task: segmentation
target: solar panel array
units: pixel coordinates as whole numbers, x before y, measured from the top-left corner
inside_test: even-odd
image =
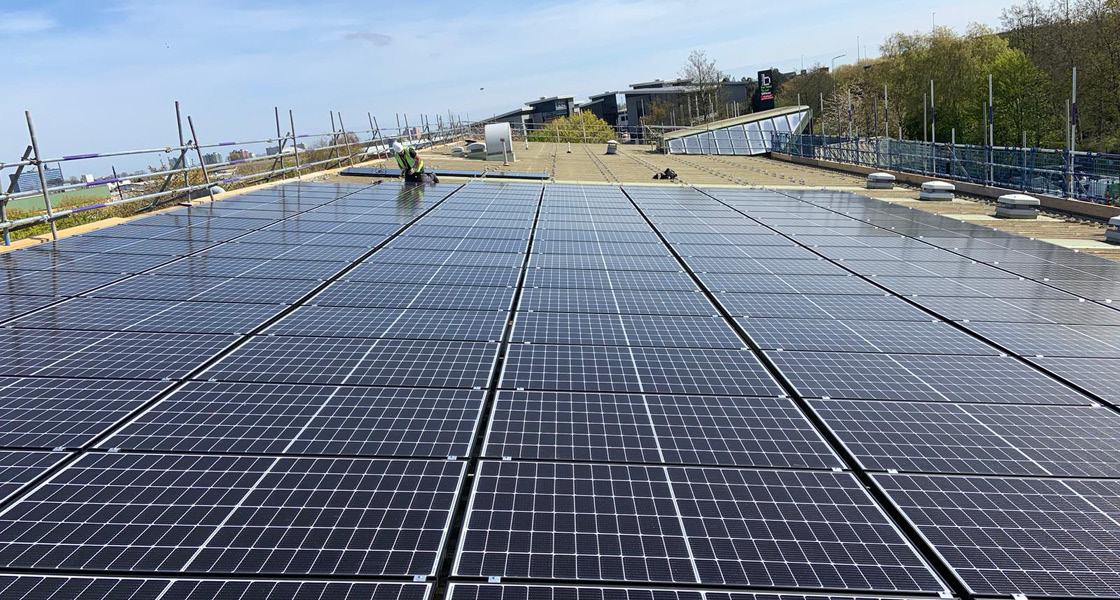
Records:
[[[299,183],[165,213],[1,256],[8,276],[0,353],[0,598],[82,600],[316,599],[439,600],[736,600],[970,597],[1120,597],[1120,417],[1115,408],[1120,315],[1103,294],[1116,273],[1106,264],[970,225],[841,193],[481,182],[415,187],[386,182],[374,185]]]

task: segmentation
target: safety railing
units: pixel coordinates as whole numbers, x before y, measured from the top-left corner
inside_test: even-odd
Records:
[[[373,115],[367,112],[368,128],[347,129],[341,113],[330,111],[331,131],[319,133],[298,133],[292,110],[282,121],[280,109],[274,108],[275,136],[259,137],[247,140],[201,143],[192,116],[183,116],[177,101],[174,107],[179,143],[163,147],[104,152],[77,153],[53,157],[44,154],[30,112],[25,113],[30,143],[19,160],[0,164],[0,180],[11,181],[0,193],[0,230],[5,244],[11,244],[11,232],[46,223],[53,237],[57,237],[57,221],[92,211],[139,204],[138,212],[185,199],[191,199],[273,180],[292,178],[386,156],[392,140],[401,140],[419,148],[449,142],[468,136],[471,126],[452,115],[420,118],[420,125],[381,129]],[[123,158],[135,163],[138,157],[157,158],[161,166],[129,174],[119,174],[115,164]],[[93,171],[100,170],[105,174],[68,181],[61,179],[62,167]],[[95,191],[92,203],[84,192]],[[21,212],[26,216],[12,216],[12,212]]]
[[[862,138],[776,133],[772,136],[772,152],[952,180],[975,184],[1071,198],[1105,204],[1120,205],[1120,155],[1047,149],[1034,147],[997,147],[914,141],[880,137]]]
[[[549,123],[511,123],[512,141],[523,142],[527,140],[531,142],[568,143],[584,143],[588,144],[605,143],[612,140],[622,143],[658,144],[664,134],[688,128],[683,126],[595,126],[584,123],[558,123],[554,121]],[[469,125],[469,138],[481,141],[485,139],[485,126],[495,121],[479,121]]]

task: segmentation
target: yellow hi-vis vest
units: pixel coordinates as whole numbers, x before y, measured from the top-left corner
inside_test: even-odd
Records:
[[[418,154],[414,162],[413,158],[410,155],[408,147],[405,151],[396,155],[397,162],[402,172],[407,170],[410,166],[413,173],[417,173],[421,171],[424,165]]]

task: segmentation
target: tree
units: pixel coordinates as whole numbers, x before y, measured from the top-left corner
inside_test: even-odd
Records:
[[[822,96],[827,99],[832,99],[836,88],[836,83],[831,73],[824,67],[818,63],[809,69],[806,73],[795,76],[782,83],[776,92],[776,106],[794,106],[800,97],[801,104],[812,107],[815,114],[820,112],[820,100]],[[817,125],[821,125],[821,118],[816,118]],[[817,126],[817,134],[821,131]]]
[[[685,65],[678,74],[687,90],[655,99],[645,108],[641,123],[633,124],[649,126],[674,126],[681,127],[698,125],[739,115],[750,111],[746,108],[730,102],[730,95],[727,85],[731,80],[716,67],[715,61],[709,59],[704,51],[695,50],[690,53]],[[745,84],[751,81],[744,79]]]
[[[1011,47],[1022,51],[1026,57],[1047,78],[1049,123],[1046,133],[1038,136],[1045,144],[1060,146],[1065,144],[1065,102],[1071,96],[1072,68],[1078,68],[1078,148],[1115,152],[1120,150],[1120,106],[1116,101],[1117,91],[1120,87],[1120,3],[1116,0],[1065,0],[1044,6],[1035,0],[1029,0],[1003,10],[1002,23]]]
[[[688,81],[691,89],[686,95],[686,99],[694,107],[693,114],[697,115],[696,121],[703,123],[721,118],[721,111],[728,101],[728,96],[722,84],[727,80],[723,72],[718,69],[714,60],[710,60],[704,50],[693,50],[689,55],[685,65],[679,72],[680,77]]]
[[[1044,143],[1043,137],[1054,130],[1054,115],[1048,104],[1048,80],[1045,74],[1032,63],[1021,50],[1010,50],[998,57],[992,66],[994,92],[999,101],[994,104],[994,118],[995,140],[998,145],[1016,146],[1022,143],[1022,132],[1028,132],[1028,143],[1036,145]],[[1048,139],[1044,142],[1061,144],[1064,140]]]
[[[604,143],[614,138],[616,134],[614,129],[602,119],[588,111],[577,113],[569,117],[560,117],[548,123],[543,127],[530,133],[530,141]]]

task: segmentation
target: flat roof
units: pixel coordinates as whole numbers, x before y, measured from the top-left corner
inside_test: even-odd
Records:
[[[484,120],[497,120],[506,118],[514,116],[521,114],[525,114],[530,113],[532,109],[528,106],[523,106],[523,107],[499,114]]]
[[[646,86],[654,86],[666,84],[675,85],[683,83],[689,83],[692,81],[687,78],[678,78],[674,79],[670,79],[666,80],[658,79],[652,81],[630,84],[630,88],[638,88]]]
[[[554,102],[560,100],[574,100],[574,95],[563,95],[559,96],[544,98],[525,103],[529,106],[532,106],[538,104],[549,102]]]

